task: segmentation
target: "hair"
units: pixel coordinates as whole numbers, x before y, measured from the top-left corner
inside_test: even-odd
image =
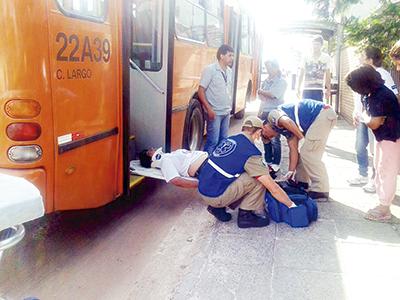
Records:
[[[373,65],[376,67],[381,67],[382,65],[383,59],[382,52],[378,48],[370,46],[365,49],[364,52],[367,59],[372,59]]]
[[[259,130],[263,129],[261,128],[255,127],[251,127],[243,126],[242,128],[242,132],[246,132],[250,134],[251,135],[258,131]]]
[[[217,60],[220,60],[221,59],[221,55],[225,55],[229,52],[232,52],[233,54],[234,51],[232,47],[226,44],[224,44],[220,46],[217,51],[217,55],[216,53]]]
[[[139,154],[140,165],[143,167],[147,168],[151,168],[152,159],[147,153],[148,149],[142,150]]]
[[[400,40],[395,43],[395,44],[391,49],[389,53],[390,57],[393,59],[395,59],[399,60],[400,58]]]
[[[267,66],[268,65],[275,69],[280,76],[282,74],[280,68],[278,61],[277,61],[274,59],[268,59],[270,60],[266,60],[264,64]]]
[[[319,36],[314,37],[312,41],[313,42],[319,42],[322,46],[323,44],[323,40],[322,36],[318,35]]]
[[[347,84],[351,89],[359,94],[363,95],[367,95],[374,91],[384,84],[384,81],[381,76],[372,66],[368,65],[363,65],[352,71],[346,75],[345,80]]]

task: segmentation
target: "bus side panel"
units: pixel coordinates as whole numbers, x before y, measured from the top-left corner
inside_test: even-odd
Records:
[[[241,54],[239,60],[238,76],[237,87],[235,111],[235,113],[245,108],[246,96],[248,85],[249,82],[251,78],[252,64],[252,57]]]
[[[175,40],[174,59],[173,94],[172,115],[172,128],[171,145],[172,151],[182,147],[182,141],[186,111],[189,102],[194,94],[197,92],[201,75],[204,68],[209,64],[213,63],[216,59],[215,57],[216,49],[210,48],[200,44],[187,42],[177,39]]]
[[[0,139],[0,172],[26,178],[38,187],[45,201],[45,208],[47,212],[53,211],[54,150],[53,141],[53,128],[49,62],[48,61],[47,10],[46,1],[26,0],[15,0],[11,1],[0,1]],[[6,135],[6,127],[13,122],[34,122],[40,124],[42,131],[41,135],[36,141],[17,142],[10,140]],[[40,104],[41,110],[38,116],[27,119],[12,118],[5,113],[6,104],[12,99],[33,100]],[[39,145],[42,149],[42,158],[36,162],[28,163],[14,163],[8,159],[7,152],[11,146],[20,145],[33,145]]]
[[[102,206],[116,198],[121,189],[117,185],[120,169],[118,157],[121,151],[120,142],[122,137],[121,118],[121,89],[119,69],[119,57],[117,15],[117,2],[109,1],[107,21],[103,23],[95,22],[63,15],[54,2],[50,3],[49,22],[50,57],[52,74],[54,126],[56,147],[55,152],[56,161],[55,190],[55,209],[60,210],[90,208]],[[70,144],[75,147],[68,148]]]

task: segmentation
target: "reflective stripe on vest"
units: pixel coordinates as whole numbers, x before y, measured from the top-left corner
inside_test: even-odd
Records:
[[[299,104],[295,104],[294,107],[294,112],[295,120],[296,124],[303,133],[304,131],[301,126],[300,124],[298,112],[299,106]]]
[[[218,172],[222,175],[228,178],[233,178],[237,177],[236,178],[240,176],[240,174],[237,174],[233,175],[228,173],[221,168],[210,159],[207,160],[208,164],[209,164]]]

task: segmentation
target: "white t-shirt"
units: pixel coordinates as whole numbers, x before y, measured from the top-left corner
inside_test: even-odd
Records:
[[[377,67],[379,68],[375,68],[377,72],[379,72],[383,80],[386,87],[393,91],[393,92],[396,96],[398,94],[398,90],[396,85],[392,77],[388,71],[381,67]],[[353,93],[354,105],[354,110],[353,114],[354,116],[358,116],[362,114],[363,107],[362,106],[361,97],[358,93]]]
[[[329,55],[325,53],[321,52],[320,58],[314,58],[312,55],[304,57],[302,62],[302,66],[304,69],[304,82],[303,89],[308,90],[324,90],[325,82],[324,84],[325,78],[325,74],[327,69],[331,69],[331,59]]]
[[[179,149],[170,153],[166,153],[162,155],[160,166],[161,171],[167,183],[174,178],[179,177],[190,177],[188,173],[188,168],[189,170],[190,165],[202,156],[208,156],[207,152],[199,151],[191,151],[183,149]]]

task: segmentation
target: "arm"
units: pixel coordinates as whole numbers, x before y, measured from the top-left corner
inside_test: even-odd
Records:
[[[284,115],[278,119],[278,126],[286,129],[295,135],[298,139],[299,140],[300,140],[305,137],[298,127],[288,116]]]
[[[196,180],[192,180],[181,177],[176,177],[169,181],[169,182],[175,185],[176,186],[184,188],[197,188],[198,186],[198,181]]]
[[[298,138],[295,136],[293,136],[293,137],[287,140],[288,141],[289,153],[289,166],[288,171],[295,171],[297,166],[299,157],[298,148]]]
[[[276,98],[271,92],[264,90],[259,89],[258,92],[258,94],[268,99],[265,100],[271,99],[275,99]]]
[[[200,102],[207,112],[208,116],[210,120],[214,120],[216,115],[212,108],[208,102],[206,98],[205,92],[205,88],[201,86],[199,86],[198,90],[198,94]]]
[[[368,120],[366,120],[364,119],[366,125],[373,130],[374,130],[378,129],[382,124],[383,126],[384,120],[385,122],[386,117],[372,117]]]
[[[294,204],[289,198],[285,191],[274,181],[270,175],[263,175],[259,177],[258,176],[258,181],[268,190],[275,199],[289,207],[293,205]]]

